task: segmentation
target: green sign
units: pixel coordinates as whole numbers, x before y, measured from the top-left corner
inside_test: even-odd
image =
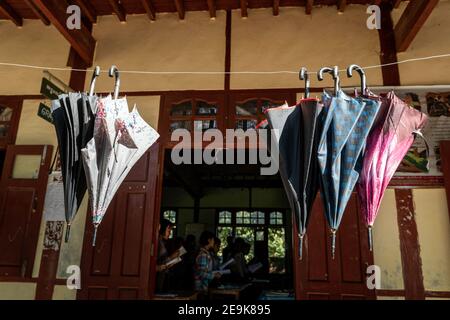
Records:
[[[53,124],[53,121],[51,109],[43,103],[40,103],[38,111],[38,116],[49,122]]]
[[[46,78],[42,79],[41,89],[40,93],[49,99],[53,100],[58,98],[58,94],[59,95],[64,93],[64,91],[58,87]]]

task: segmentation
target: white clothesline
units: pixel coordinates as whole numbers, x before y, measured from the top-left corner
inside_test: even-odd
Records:
[[[281,74],[299,74],[299,71],[279,70],[281,71],[231,71],[227,72],[223,71],[151,71],[137,70],[133,71],[125,70],[120,70],[120,74],[132,74],[155,75],[175,75],[179,74],[182,75],[186,74],[193,75],[223,75],[228,74],[232,75],[247,74],[266,75]],[[22,68],[45,70],[50,71],[89,72],[93,72],[95,69],[79,69],[56,67],[52,67],[32,65],[15,63],[0,62],[0,66]],[[429,60],[450,57],[450,53],[443,54],[417,58],[413,58],[391,63],[382,64],[362,67],[365,70],[401,64],[413,62]],[[100,73],[108,73],[110,70],[101,70]],[[346,69],[340,69],[339,72],[346,72]],[[317,74],[317,72],[306,72],[309,74]]]

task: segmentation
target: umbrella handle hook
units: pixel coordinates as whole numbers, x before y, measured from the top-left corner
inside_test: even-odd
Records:
[[[100,67],[98,66],[96,66],[94,70],[92,78],[90,87],[89,96],[93,96],[94,94],[95,86],[97,78],[98,77],[100,76]]]
[[[114,97],[114,99],[118,99],[119,95],[120,83],[120,73],[118,69],[114,64],[110,69],[109,72],[109,77],[115,77]]]
[[[330,73],[332,76],[334,80],[334,87],[335,95],[337,95],[340,88],[340,84],[339,71],[338,66],[334,66],[333,68],[329,67],[324,67],[319,70],[318,75],[318,79],[319,81],[323,81],[324,77],[323,74],[326,73]]]
[[[355,70],[359,73],[361,80],[361,94],[365,94],[367,90],[367,83],[365,71],[359,66],[355,64],[353,64],[349,66],[347,70],[347,75],[350,79],[353,75],[353,70]]]
[[[308,99],[310,95],[310,82],[309,75],[306,68],[304,67],[302,67],[299,73],[299,79],[301,80],[305,80],[305,93],[304,95],[306,99]]]

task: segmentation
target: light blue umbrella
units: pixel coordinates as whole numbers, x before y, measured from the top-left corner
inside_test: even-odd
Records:
[[[325,212],[326,218],[332,233],[332,255],[334,259],[336,232],[339,226],[351,194],[358,180],[360,174],[365,143],[381,104],[377,101],[355,99],[345,94],[339,87],[338,68],[333,68],[322,68],[318,74],[319,80],[323,80],[323,72],[331,72],[335,81],[335,91],[334,96],[324,92],[323,97],[326,113],[324,119],[322,135],[319,143],[318,156]]]

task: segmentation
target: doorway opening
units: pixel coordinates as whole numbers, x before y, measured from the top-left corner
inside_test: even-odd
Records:
[[[182,246],[189,252],[181,256],[181,262],[177,263],[164,272],[163,280],[156,280],[156,298],[186,294],[195,291],[196,259],[200,250],[199,238],[204,231],[212,232],[219,243],[216,252],[210,250],[211,256],[216,264],[213,271],[231,260],[230,264],[223,268],[224,272],[221,277],[209,283],[209,299],[241,299],[264,300],[279,297],[283,299],[294,299],[294,289],[292,247],[292,217],[281,179],[279,175],[265,176],[260,175],[260,165],[254,164],[187,164],[175,165],[171,159],[171,150],[166,150],[164,156],[164,172],[160,219],[170,221],[175,227],[171,230],[167,240],[161,240],[169,256]],[[242,275],[239,258],[244,255],[245,271]],[[247,248],[242,250],[241,245]]]

